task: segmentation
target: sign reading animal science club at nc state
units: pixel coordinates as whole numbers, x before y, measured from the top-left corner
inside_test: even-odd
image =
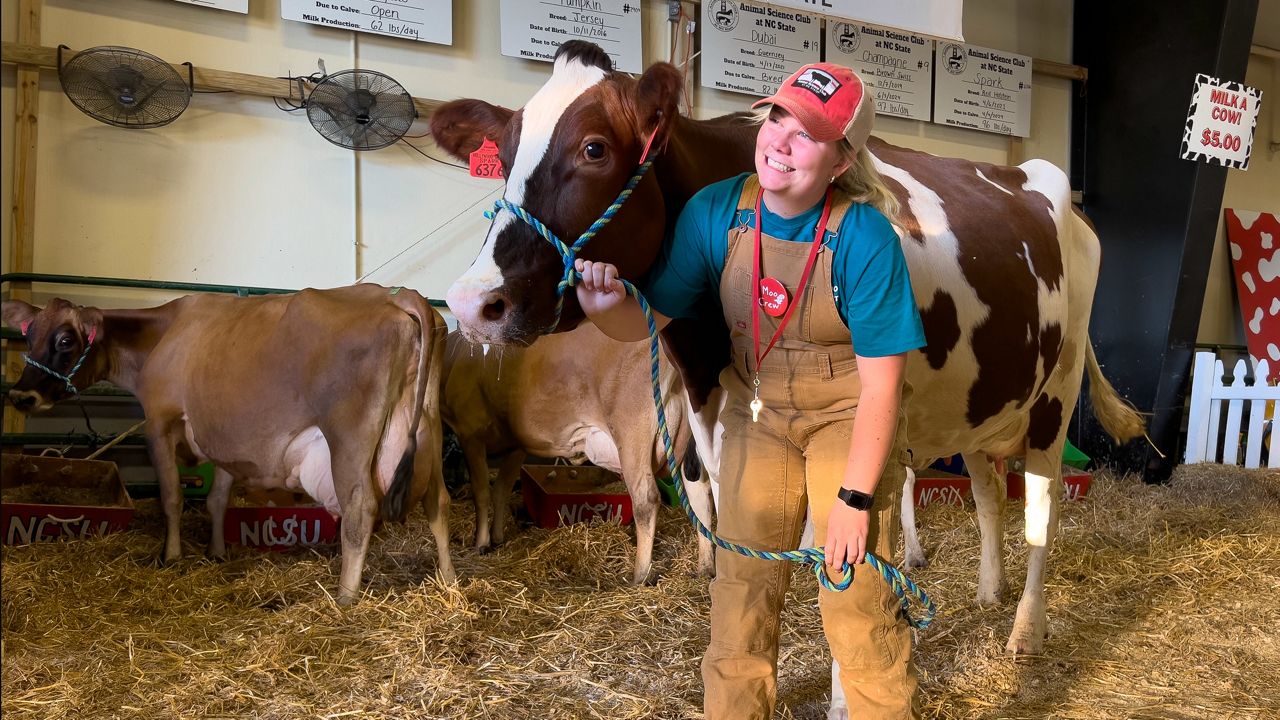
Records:
[[[452,45],[452,0],[281,0],[281,17],[285,19],[413,40]]]
[[[702,5],[700,77],[704,87],[762,96],[772,95],[785,78],[803,65],[820,61],[821,21],[817,16],[791,10],[772,7],[755,2],[737,2],[730,0],[706,0]]]
[[[1262,93],[1257,89],[1235,82],[1224,82],[1203,74],[1197,74],[1181,147],[1181,158],[1247,170]]]

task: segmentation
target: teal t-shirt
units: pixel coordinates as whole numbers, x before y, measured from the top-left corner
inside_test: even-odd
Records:
[[[826,244],[832,251],[833,290],[839,315],[849,329],[856,354],[868,357],[886,356],[917,349],[926,343],[899,238],[884,214],[867,204],[855,203],[846,213],[838,232],[828,228]],[[673,236],[668,238],[643,291],[652,306],[668,317],[692,317],[699,299],[712,295],[718,304],[719,281],[727,259],[728,230],[738,225],[737,206],[747,173],[706,186],[689,200],[677,221]],[[820,202],[811,209],[793,218],[777,217],[762,202],[763,232],[781,240],[811,242],[824,204]],[[745,211],[747,223],[754,228],[754,210]]]

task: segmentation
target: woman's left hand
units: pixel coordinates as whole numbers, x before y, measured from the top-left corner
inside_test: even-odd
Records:
[[[827,523],[827,535],[824,549],[827,565],[833,569],[839,569],[846,560],[851,566],[865,561],[870,516],[868,511],[857,510],[849,506],[842,501],[837,500],[830,511]]]

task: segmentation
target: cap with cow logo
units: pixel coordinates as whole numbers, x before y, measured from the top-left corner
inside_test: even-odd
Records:
[[[848,67],[832,63],[805,64],[784,81],[775,94],[753,103],[753,109],[765,105],[778,105],[793,115],[813,138],[822,142],[834,142],[844,137],[856,151],[864,146],[870,134],[875,109],[873,101],[859,75]]]

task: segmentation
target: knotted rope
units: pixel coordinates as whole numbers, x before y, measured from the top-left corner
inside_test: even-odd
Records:
[[[85,349],[66,375],[61,374],[31,358],[29,354],[23,353],[24,362],[64,382],[68,392],[74,395],[80,395],[72,380],[86,359],[93,345],[94,334],[91,333],[86,344]]]

